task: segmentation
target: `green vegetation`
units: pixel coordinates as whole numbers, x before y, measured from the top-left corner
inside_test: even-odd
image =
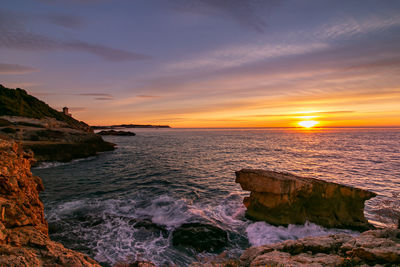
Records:
[[[67,123],[71,128],[81,129],[82,130],[89,131],[89,126],[83,122],[78,121],[71,117],[66,115],[65,114],[54,109],[42,101],[30,95],[24,90],[19,88],[15,89],[10,89],[0,85],[0,116],[8,115],[9,116],[19,116],[40,119],[47,117],[53,118]]]

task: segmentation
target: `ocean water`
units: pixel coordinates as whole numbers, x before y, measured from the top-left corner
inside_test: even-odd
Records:
[[[258,168],[289,172],[308,177],[312,177],[366,189],[378,193],[378,197],[367,202],[365,212],[367,218],[376,225],[388,225],[391,221],[376,212],[386,209],[382,205],[382,200],[390,199],[393,193],[400,193],[400,129],[318,129],[307,130],[273,129],[132,129],[138,134],[133,137],[104,137],[108,141],[117,144],[118,149],[89,158],[66,163],[46,163],[32,171],[42,178],[46,189],[41,194],[52,239],[62,242],[65,246],[88,254],[105,266],[128,260],[150,260],[160,266],[165,265],[186,266],[197,259],[214,255],[204,253],[198,254],[193,251],[172,246],[171,232],[185,222],[202,222],[218,226],[228,233],[229,243],[226,249],[228,256],[237,256],[250,245],[261,245],[312,235],[322,235],[339,232],[357,233],[348,230],[328,229],[309,223],[284,227],[271,226],[263,222],[251,222],[244,217],[243,197],[249,195],[235,183],[234,171],[244,168]]]

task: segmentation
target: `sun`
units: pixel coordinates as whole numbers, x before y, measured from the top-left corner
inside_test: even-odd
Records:
[[[318,121],[308,120],[309,121],[304,121],[298,122],[299,125],[305,128],[309,128],[313,127],[319,123]]]

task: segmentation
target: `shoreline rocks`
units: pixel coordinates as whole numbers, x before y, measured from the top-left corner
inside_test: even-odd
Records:
[[[97,134],[101,135],[105,135],[120,136],[135,136],[136,134],[132,132],[123,131],[109,130],[104,130],[97,133]]]
[[[172,242],[174,246],[179,246],[187,248],[192,248],[198,252],[220,252],[227,245],[228,241],[228,237],[227,233],[223,230],[215,226],[207,224],[197,223],[187,223],[180,226],[180,227],[173,231],[172,236]]]
[[[308,237],[297,240],[289,240],[275,244],[249,248],[244,252],[240,258],[240,266],[326,266],[374,266],[381,263],[385,266],[398,266],[400,263],[400,229],[383,229],[381,230],[373,230],[367,231],[355,237],[347,234],[339,234],[320,237]]]
[[[74,159],[87,157],[96,155],[99,152],[110,151],[115,149],[115,145],[111,143],[104,141],[102,137],[92,132],[84,131],[80,129],[74,129],[58,125],[56,120],[52,120],[49,118],[43,118],[43,124],[36,124],[40,126],[28,125],[27,118],[21,117],[20,120],[24,121],[24,125],[14,122],[13,126],[1,127],[0,125],[0,137],[4,139],[21,141],[23,148],[27,151],[31,150],[34,152],[37,162],[54,161],[67,162]],[[44,122],[51,121],[52,128]],[[33,120],[37,123],[36,121],[42,121],[42,120]],[[13,120],[17,120],[15,116]]]
[[[310,178],[305,178],[286,173],[262,170],[244,169],[236,172],[236,183],[240,184],[243,190],[251,191],[250,196],[244,199],[244,203],[247,208],[246,215],[249,219],[263,221],[275,225],[302,224],[308,221],[330,228],[342,228],[358,230],[368,230],[374,228],[366,220],[363,213],[365,201],[377,195],[368,191],[338,184]]]
[[[45,161],[57,161],[66,162],[78,158],[82,158],[95,155],[98,152],[110,151],[114,149],[115,144],[104,141],[101,136],[94,133],[92,128],[87,124],[52,108],[44,102],[28,94],[25,90],[19,89],[12,89],[6,88],[0,85],[0,138],[4,139],[21,141],[25,151],[32,150],[38,162]]]
[[[43,204],[39,198],[39,192],[44,189],[41,179],[33,175],[30,170],[31,164],[33,160],[32,155],[23,151],[20,145],[12,141],[0,140],[0,266],[93,266],[100,267],[98,263],[86,255],[66,248],[61,244],[50,240],[48,233],[48,226],[44,216]]]

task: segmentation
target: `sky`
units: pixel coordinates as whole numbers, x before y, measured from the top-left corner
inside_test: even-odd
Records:
[[[301,121],[314,120],[322,127],[400,127],[400,1],[340,0],[332,1],[308,0],[0,0],[0,84],[12,88],[22,88],[57,109],[67,106],[74,117],[93,125],[109,125],[126,123],[147,124],[167,124],[173,127],[294,127]]]

